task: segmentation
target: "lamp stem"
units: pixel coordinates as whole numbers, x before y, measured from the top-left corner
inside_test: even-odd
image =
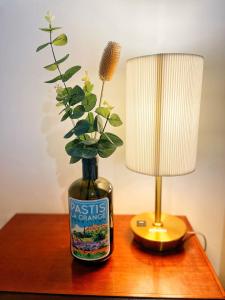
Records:
[[[153,225],[159,227],[163,225],[161,221],[161,204],[162,186],[162,177],[160,176],[156,176],[155,179],[155,220]]]

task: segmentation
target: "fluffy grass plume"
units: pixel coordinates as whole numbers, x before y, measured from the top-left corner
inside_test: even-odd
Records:
[[[111,80],[119,60],[120,56],[120,52],[121,48],[119,44],[115,42],[110,41],[107,45],[103,52],[103,54],[100,62],[99,73],[100,79],[103,81],[109,81]]]

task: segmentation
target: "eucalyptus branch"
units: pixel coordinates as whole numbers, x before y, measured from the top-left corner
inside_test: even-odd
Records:
[[[51,49],[55,64],[59,73],[61,80],[63,84],[68,95],[69,95],[69,92],[67,87],[64,81],[63,82],[63,77],[61,71],[57,62],[57,61],[54,50],[52,40],[52,31],[50,30],[50,43]],[[74,128],[75,124],[74,120],[70,118],[73,126]],[[64,104],[66,108],[69,107],[70,109],[70,105]],[[50,28],[51,30],[51,25],[49,23],[49,30]]]
[[[64,81],[63,82],[63,77],[61,71],[57,62],[56,57],[55,55],[53,46],[52,41],[52,31],[50,31],[50,44],[52,53],[54,60],[55,63],[59,73],[62,83],[63,83],[67,93],[69,96],[69,93],[66,85]],[[49,25],[50,30],[51,29],[51,25]]]

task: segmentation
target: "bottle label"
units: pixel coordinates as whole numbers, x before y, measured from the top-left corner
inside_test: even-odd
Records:
[[[71,250],[73,255],[77,258],[88,261],[92,261],[101,259],[105,257],[109,254],[110,250],[110,231],[109,208],[109,200],[106,196],[105,198],[94,200],[81,200],[69,198],[70,227],[71,237]]]

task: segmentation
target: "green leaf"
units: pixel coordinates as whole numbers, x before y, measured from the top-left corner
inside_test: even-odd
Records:
[[[85,94],[88,95],[91,93],[94,87],[94,86],[90,81],[86,81],[88,82],[85,82],[84,89]]]
[[[61,76],[60,75],[48,81],[45,81],[45,83],[53,83],[59,81],[57,80],[61,80]]]
[[[70,164],[72,164],[77,162],[82,158],[80,157],[76,157],[74,156],[70,158]]]
[[[89,147],[84,147],[82,151],[82,158],[87,158],[87,159],[95,157],[97,155],[98,151],[96,147],[91,146]]]
[[[63,77],[62,81],[65,82],[69,80],[74,74],[78,72],[81,68],[80,66],[75,66],[70,68],[61,76]]]
[[[65,72],[62,76],[62,79],[60,75],[50,80],[45,82],[46,83],[53,83],[59,80],[62,80],[64,82],[68,81],[73,75],[81,69],[81,67],[79,66],[76,66],[72,67]]]
[[[86,118],[89,122],[89,124],[93,125],[94,121],[94,116],[92,112],[88,112],[87,118]]]
[[[84,99],[85,95],[84,92],[80,86],[76,85],[70,92],[69,100],[69,104],[73,106],[74,105],[80,102]]]
[[[59,113],[60,114],[64,112],[65,110],[66,112],[66,108],[62,109]]]
[[[48,46],[50,43],[46,43],[41,45],[36,49],[36,52],[38,52]]]
[[[97,115],[94,120],[94,124],[93,125],[94,131],[96,131],[101,132],[103,128],[103,124],[102,119],[99,115]]]
[[[60,107],[65,105],[61,102],[57,102],[59,103],[56,103],[56,107]]]
[[[50,71],[55,71],[57,69],[57,65],[58,65],[65,61],[69,56],[69,54],[67,54],[67,55],[62,58],[63,59],[58,60],[54,63],[46,66],[44,68]]]
[[[81,143],[85,145],[89,145],[87,146],[95,144],[99,141],[98,140],[93,138],[90,138],[86,140],[83,140]]]
[[[84,107],[86,112],[88,112],[92,110],[95,106],[97,101],[96,95],[92,94],[86,96],[85,97],[82,102],[82,103]]]
[[[64,34],[62,34],[58,36],[53,40],[52,44],[56,46],[62,46],[66,44],[67,44],[67,36]]]
[[[86,118],[86,119],[89,123],[90,127],[89,126],[89,131],[88,132],[90,133],[95,131],[94,128],[94,116],[92,112],[88,112],[88,114]]]
[[[65,137],[63,138],[67,138],[66,139],[71,137],[74,133],[74,128],[73,128],[63,136]]]
[[[73,151],[74,149],[79,143],[80,142],[79,139],[74,139],[74,140],[67,143],[65,147],[66,153],[71,156],[72,156]]]
[[[83,134],[88,132],[89,128],[89,122],[86,120],[81,120],[77,122],[74,128],[74,133],[78,136],[82,135]]]
[[[103,107],[99,107],[94,111],[99,115],[100,115],[105,118],[107,119],[108,118],[110,114],[110,110],[107,108]]]
[[[123,124],[122,123],[122,122],[119,116],[118,115],[113,113],[110,117],[109,120],[109,122],[112,126],[117,127]]]
[[[85,144],[84,146],[83,144],[79,142],[79,143],[74,144],[76,145],[71,146],[71,149],[69,149],[69,152],[72,157],[79,157],[86,158],[90,158],[90,155],[88,151],[85,152],[87,152],[85,156],[84,153],[85,149],[84,151]],[[91,152],[91,156],[93,155]]]
[[[116,146],[121,146],[123,145],[123,141],[116,135],[112,133],[106,132],[102,134],[100,138],[102,140],[107,140]]]
[[[90,136],[86,133],[84,134],[80,136],[79,135],[79,140],[82,141],[84,141],[90,139]]]
[[[77,139],[73,140],[66,144],[65,149],[68,155],[69,155],[75,158],[75,160],[82,157],[83,158],[91,158],[96,156],[97,154],[97,148],[94,146],[87,146],[83,144]]]
[[[116,150],[116,146],[110,142],[106,140],[99,140],[98,145],[98,153],[100,157],[104,158],[108,157]]]
[[[71,116],[72,112],[72,109],[67,110],[66,112],[61,119],[61,121],[63,121],[67,119],[67,118]]]
[[[57,68],[57,64],[53,63],[54,64],[51,64],[43,67],[46,69],[50,71],[55,71]]]
[[[81,117],[82,117],[85,112],[85,110],[83,106],[84,105],[79,105],[75,107],[71,116],[72,119],[77,119]]]
[[[61,88],[57,88],[56,90],[57,94],[56,99],[58,101],[63,101],[64,104],[67,104],[67,99],[69,95],[72,90],[72,88],[71,87],[63,88],[59,87]],[[64,101],[65,99],[65,103]]]
[[[60,27],[53,27],[49,28],[39,28],[41,31],[48,32],[54,31],[62,28]]]
[[[70,155],[74,157],[82,157],[83,151],[84,144],[83,146],[80,142],[74,146],[72,150],[71,148],[71,153]]]
[[[62,58],[56,61],[57,64],[59,64],[65,61],[69,56],[69,54],[66,55]]]

